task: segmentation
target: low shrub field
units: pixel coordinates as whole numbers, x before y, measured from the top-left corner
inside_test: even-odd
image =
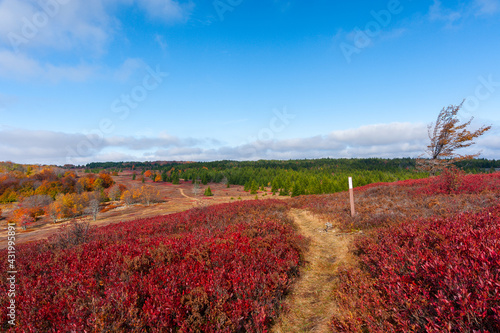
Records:
[[[290,204],[293,208],[307,209],[343,231],[361,230],[366,231],[383,227],[396,227],[402,223],[417,219],[436,217],[446,217],[463,212],[478,212],[498,204],[500,197],[500,172],[489,174],[476,174],[466,175],[458,170],[453,170],[436,177],[387,183],[372,184],[354,189],[356,216],[351,217],[348,192],[337,193],[328,195],[302,196],[291,199]]]
[[[16,326],[12,327],[5,321],[8,302],[6,284],[0,284],[2,325],[1,331],[36,332],[107,331],[150,332],[262,332],[268,328],[281,310],[281,302],[297,275],[306,243],[296,232],[292,222],[287,217],[287,204],[268,200],[227,204],[196,209],[181,213],[117,224],[94,229],[69,228],[51,240],[19,246],[16,250],[17,287],[16,294]],[[6,255],[3,251],[0,260],[0,270],[8,272]]]
[[[345,244],[350,244],[349,261],[339,258],[328,285],[318,285],[332,293],[327,298],[335,301],[324,322],[335,332],[500,332],[500,173],[469,175],[455,169],[432,178],[369,185],[355,190],[356,216],[350,217],[349,194],[345,192],[328,195],[297,196],[285,202],[278,200],[246,201],[194,209],[186,212],[89,229],[83,224],[74,223],[47,241],[23,245],[16,248],[17,287],[16,292],[16,327],[11,327],[3,320],[0,331],[33,332],[267,332],[279,317],[284,299],[298,276],[308,242],[300,236],[288,215],[290,207],[307,210],[332,225]],[[1,317],[6,319],[8,284],[0,284]],[[9,271],[6,251],[0,255],[0,270]],[[319,230],[316,237],[323,237],[324,231]],[[309,256],[308,261],[320,260]]]
[[[376,237],[365,237],[358,240],[355,245],[355,250],[358,254],[361,262],[361,267],[356,269],[347,269],[339,277],[338,287],[334,293],[342,309],[332,320],[332,330],[345,332],[500,332],[500,205],[479,213],[464,213],[446,218],[433,218],[402,223],[399,229],[385,229],[378,232]]]
[[[355,189],[356,216],[350,217],[348,193],[318,196],[305,196],[293,198],[289,205],[297,208],[308,209],[339,229],[353,235],[352,251],[357,259],[356,263],[341,265],[332,293],[337,303],[337,308],[331,322],[331,330],[339,332],[500,332],[500,173],[471,175],[466,175],[459,170],[451,169],[437,177],[388,183],[372,184]]]

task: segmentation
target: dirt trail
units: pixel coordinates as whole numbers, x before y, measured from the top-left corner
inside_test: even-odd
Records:
[[[286,303],[289,310],[280,316],[272,331],[276,333],[301,332],[331,332],[328,326],[330,319],[336,310],[336,305],[330,294],[335,282],[339,264],[352,262],[352,256],[347,249],[353,238],[352,235],[341,234],[337,231],[331,229],[325,233],[325,223],[329,221],[319,219],[306,210],[291,209],[290,215],[299,227],[301,234],[310,239],[310,247],[305,256],[307,265],[302,269],[302,273]],[[336,224],[330,221],[334,225]]]
[[[201,201],[201,200],[197,198],[191,197],[185,194],[183,189],[181,188],[179,188],[180,194],[186,198],[193,200],[200,201]]]

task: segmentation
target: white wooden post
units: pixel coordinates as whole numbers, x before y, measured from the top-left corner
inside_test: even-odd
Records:
[[[348,177],[349,185],[350,202],[351,208],[351,216],[354,216],[355,214],[354,196],[353,191],[352,177]]]

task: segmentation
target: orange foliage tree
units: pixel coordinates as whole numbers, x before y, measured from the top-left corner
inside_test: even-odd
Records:
[[[62,204],[60,201],[56,201],[49,205],[49,206],[47,210],[47,213],[54,223],[56,223],[58,219],[62,216],[63,209],[64,209]]]
[[[52,202],[51,196],[46,195],[31,195],[33,196],[26,197],[21,201],[20,207],[26,209],[30,216],[34,218],[35,220],[39,217],[45,214],[48,207]]]
[[[102,187],[104,188],[108,188],[112,186],[115,183],[112,177],[109,173],[102,172],[99,174],[99,178],[102,179]]]
[[[31,215],[28,209],[24,208],[19,208],[14,211],[13,216],[13,220],[16,224],[21,226],[23,230],[26,230],[28,226],[35,222],[35,220]]]
[[[59,194],[54,202],[48,207],[47,212],[49,216],[50,216],[54,223],[59,219],[68,218],[73,218],[77,216],[83,215],[85,212],[89,212],[89,206],[90,208],[93,201],[101,202],[101,192],[96,191],[94,192],[85,192],[81,194],[73,193],[63,194]],[[95,209],[90,213],[94,214]]]
[[[428,172],[432,175],[447,168],[450,165],[458,161],[470,159],[477,157],[480,153],[465,155],[458,154],[455,150],[468,147],[475,144],[474,140],[482,135],[486,132],[491,129],[491,126],[482,126],[473,132],[468,129],[473,119],[473,116],[466,123],[461,123],[457,116],[460,109],[462,108],[464,101],[458,105],[451,105],[442,109],[438,115],[436,122],[428,126],[428,134],[430,139],[430,143],[427,147],[426,153],[429,158],[425,159],[421,158],[417,160],[417,169]]]

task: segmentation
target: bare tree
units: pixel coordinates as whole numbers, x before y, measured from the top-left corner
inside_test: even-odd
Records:
[[[194,196],[197,196],[199,192],[200,188],[199,182],[196,178],[194,181],[193,179],[193,191],[192,189]]]
[[[92,216],[94,222],[95,221],[96,221],[100,208],[100,201],[97,199],[91,199],[88,206],[85,210],[88,214]]]
[[[455,150],[468,147],[475,144],[474,140],[482,135],[486,132],[491,129],[491,126],[483,126],[472,132],[468,129],[474,117],[471,117],[466,123],[461,123],[457,116],[460,109],[462,108],[464,101],[458,105],[451,105],[442,109],[438,115],[436,122],[428,125],[428,134],[430,139],[430,143],[427,147],[426,153],[428,157],[427,159],[419,158],[417,161],[417,169],[428,172],[433,175],[454,163],[463,160],[471,159],[480,155],[480,153],[465,155],[458,154]]]
[[[120,199],[122,192],[119,186],[118,185],[114,185],[109,192],[109,196],[111,200],[116,201],[120,200]]]
[[[27,197],[23,199],[22,203],[22,207],[30,209],[43,208],[51,204],[53,201],[51,197],[47,195],[33,195]]]
[[[75,220],[64,226],[59,230],[57,234],[49,238],[49,240],[52,246],[61,249],[70,248],[74,246],[88,242],[92,239],[92,229],[89,221],[77,221]]]

